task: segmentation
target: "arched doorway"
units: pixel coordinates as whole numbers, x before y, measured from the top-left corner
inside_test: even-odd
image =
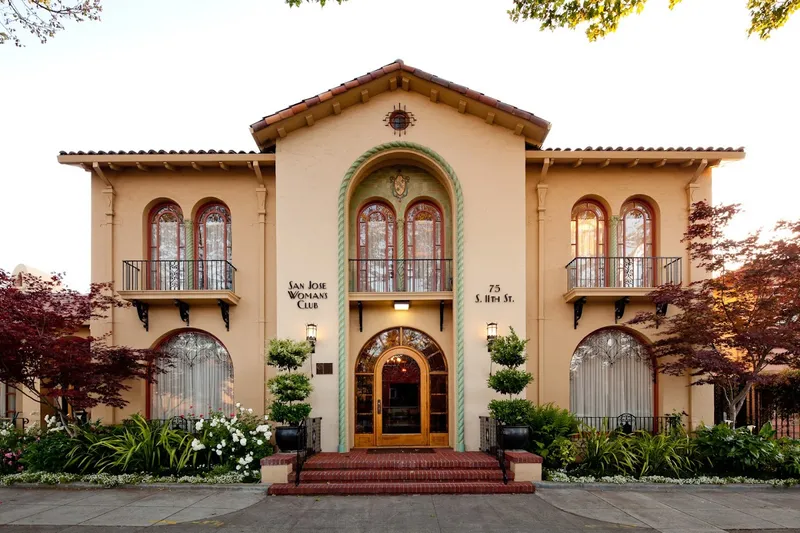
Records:
[[[385,330],[375,335],[362,347],[355,364],[355,447],[386,446],[449,446],[448,419],[448,370],[445,356],[437,343],[425,333],[414,328],[398,327]]]

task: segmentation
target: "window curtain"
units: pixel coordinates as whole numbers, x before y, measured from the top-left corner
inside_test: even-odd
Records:
[[[151,417],[155,419],[165,419],[190,413],[203,414],[221,409],[226,414],[233,412],[234,405],[233,394],[233,366],[227,350],[215,339],[209,335],[198,332],[181,332],[172,337],[160,349],[170,356],[172,365],[166,373],[156,377],[157,381],[152,387]]]
[[[570,368],[570,398],[571,410],[579,417],[587,417],[586,423],[600,429],[616,430],[617,416],[627,413],[640,417],[648,417],[638,429],[652,429],[654,374],[649,351],[636,337],[619,330],[610,329],[594,333],[585,339],[574,352]]]
[[[205,279],[205,288],[212,290],[232,290],[232,269],[228,263],[232,258],[232,238],[230,213],[226,207],[222,205],[213,204],[203,209],[198,218],[198,259],[202,260],[197,264],[201,279]]]
[[[7,388],[4,383],[0,382],[0,418],[6,417],[9,410],[7,407],[7,399],[6,401]]]

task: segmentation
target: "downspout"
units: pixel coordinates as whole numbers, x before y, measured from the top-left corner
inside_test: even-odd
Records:
[[[267,190],[264,181],[263,174],[258,161],[253,161],[251,166],[257,180],[258,184],[255,190],[257,199],[257,207],[259,235],[258,244],[259,261],[258,268],[258,300],[259,304],[258,319],[258,337],[262,350],[266,343],[266,292],[265,288],[266,262],[266,206]],[[263,366],[263,383],[267,382],[267,365]],[[264,399],[264,405],[266,402],[266,388],[263,389]]]

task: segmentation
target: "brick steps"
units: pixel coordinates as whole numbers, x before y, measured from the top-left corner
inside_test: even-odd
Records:
[[[408,481],[436,481],[441,482],[464,481],[502,481],[502,473],[496,462],[492,469],[421,469],[417,470],[405,469],[379,470],[380,469],[348,470],[302,470],[301,475],[301,483],[310,482],[328,482],[341,483],[345,482]],[[513,481],[513,473],[508,471],[508,479]],[[290,483],[294,481],[294,473],[287,479]]]
[[[521,494],[534,492],[534,485],[529,482],[510,482],[506,485],[499,481],[421,482],[417,481],[405,482],[387,482],[321,483],[302,483],[296,488],[293,483],[271,485],[268,490],[268,495],[361,495],[394,494]]]
[[[364,450],[354,450],[348,453],[320,453],[310,457],[302,469],[300,485],[295,486],[295,474],[291,471],[286,483],[273,483],[268,490],[269,495],[349,495],[402,494],[488,494],[533,493],[535,489],[531,482],[514,482],[514,474],[508,469],[509,484],[503,484],[501,471],[496,458],[480,452],[455,452],[450,449],[438,449],[433,453],[368,453]],[[273,456],[264,461],[280,464],[292,464],[293,457],[277,458]]]

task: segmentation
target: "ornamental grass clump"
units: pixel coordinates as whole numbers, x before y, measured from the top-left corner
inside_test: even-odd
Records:
[[[296,426],[311,414],[311,404],[302,401],[309,397],[313,389],[308,375],[295,371],[303,366],[313,349],[307,341],[296,341],[289,339],[272,339],[269,343],[267,353],[267,364],[284,372],[267,381],[267,385],[274,398],[270,408],[271,417],[274,421]]]
[[[520,394],[533,380],[532,374],[516,368],[526,363],[525,348],[528,340],[519,338],[512,327],[508,336],[498,336],[491,344],[491,358],[492,362],[505,368],[493,373],[488,380],[489,387],[497,392],[508,396],[508,399],[490,401],[488,408],[491,416],[504,425],[514,426],[527,425],[529,415],[532,405],[530,401],[523,399],[512,399],[512,395]]]

